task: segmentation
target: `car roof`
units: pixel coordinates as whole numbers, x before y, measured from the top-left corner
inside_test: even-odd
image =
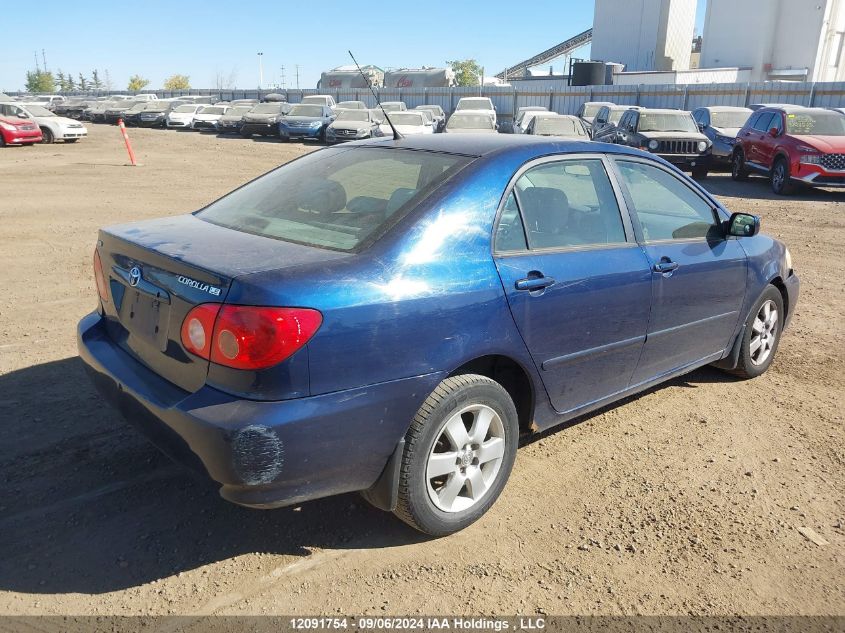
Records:
[[[705,106],[695,109],[703,109],[707,110],[711,112],[751,112],[750,108],[743,107],[737,106]]]
[[[767,106],[758,110],[759,112],[766,111],[781,111],[787,113],[794,113],[798,112],[819,114],[829,112],[831,111],[827,108],[819,107],[809,107],[797,105],[775,105],[771,106]]]
[[[669,108],[640,108],[639,111],[649,113],[669,114],[673,114],[684,113],[689,114],[689,111]]]
[[[536,157],[551,153],[591,152],[641,155],[643,153],[627,146],[589,141],[563,141],[547,137],[518,134],[454,134],[410,135],[397,140],[387,137],[350,143],[344,146],[372,146],[381,147],[390,146],[398,148],[440,152],[478,157],[523,150],[527,147],[533,149]]]

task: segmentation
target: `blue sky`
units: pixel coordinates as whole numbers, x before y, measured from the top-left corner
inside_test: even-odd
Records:
[[[45,0],[27,7],[28,23],[36,28],[4,29],[0,45],[0,91],[22,89],[26,71],[35,68],[34,52],[45,49],[48,69],[90,75],[92,70],[108,71],[115,89],[125,89],[129,76],[137,73],[151,80],[150,88],[160,88],[165,78],[175,73],[190,75],[192,87],[213,87],[218,73],[240,88],[255,88],[258,83],[258,51],[263,52],[264,85],[279,81],[283,64],[287,88],[295,87],[295,66],[299,64],[299,86],[313,89],[322,71],[350,62],[346,50],[351,49],[361,63],[389,67],[441,66],[449,59],[476,58],[490,76],[591,26],[594,0],[533,0],[525,4],[513,0],[389,1],[338,0],[273,2],[225,0],[118,3]],[[703,10],[699,10],[697,31],[703,21]]]

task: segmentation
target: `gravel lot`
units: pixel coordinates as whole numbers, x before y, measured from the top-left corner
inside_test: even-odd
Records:
[[[271,512],[237,508],[163,457],[96,396],[76,356],[75,325],[96,304],[90,259],[98,226],[194,210],[249,179],[310,149],[306,146],[158,130],[130,130],[142,167],[130,168],[117,127],[91,125],[91,137],[76,144],[0,150],[0,422],[0,614],[453,614],[845,614],[845,439],[842,432],[845,385],[845,194],[817,190],[791,198],[775,198],[762,178],[735,184],[726,176],[709,177],[707,184],[731,208],[761,214],[765,231],[787,241],[803,285],[798,310],[771,370],[759,379],[743,383],[712,369],[702,369],[529,443],[520,450],[509,486],[491,512],[471,529],[444,539],[430,541],[352,494]],[[825,540],[819,545],[798,530],[809,527]]]

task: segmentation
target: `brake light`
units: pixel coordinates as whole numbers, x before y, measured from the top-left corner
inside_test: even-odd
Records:
[[[100,257],[98,251],[95,249],[93,261],[95,280],[99,297],[104,302],[108,302],[108,289]]]
[[[257,370],[275,365],[294,354],[316,333],[322,322],[322,314],[312,309],[228,305],[209,303],[196,306],[186,315],[181,328],[182,344],[189,352],[218,364],[238,369]]]

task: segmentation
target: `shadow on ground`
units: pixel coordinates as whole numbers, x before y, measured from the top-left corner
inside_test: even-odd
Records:
[[[233,505],[220,499],[215,488],[165,458],[96,395],[77,357],[18,370],[0,377],[0,565],[0,590],[33,593],[103,593],[138,585],[242,554],[259,552],[306,556],[311,548],[383,548],[420,541],[424,537],[388,514],[372,508],[357,495],[346,495],[273,511],[250,510]]]
[[[96,395],[77,357],[21,369],[0,377],[0,526],[0,590],[33,593],[103,593],[135,586],[249,552],[306,556],[311,548],[358,549],[392,547],[421,541],[425,538],[387,513],[373,509],[357,495],[345,495],[272,511],[248,510],[223,501],[212,486],[164,457]],[[698,384],[732,380],[720,371],[705,368],[667,384],[695,388]],[[571,426],[591,416],[584,416],[565,426]]]
[[[715,195],[732,197],[782,201],[785,205],[792,201],[821,201],[840,202],[845,200],[845,191],[840,190],[803,187],[798,187],[793,194],[788,196],[778,195],[772,191],[769,179],[759,176],[751,175],[747,181],[733,181],[730,174],[714,173],[699,182],[706,190]],[[737,209],[731,208],[732,211],[741,211],[744,209]],[[753,213],[753,209],[748,211]]]

